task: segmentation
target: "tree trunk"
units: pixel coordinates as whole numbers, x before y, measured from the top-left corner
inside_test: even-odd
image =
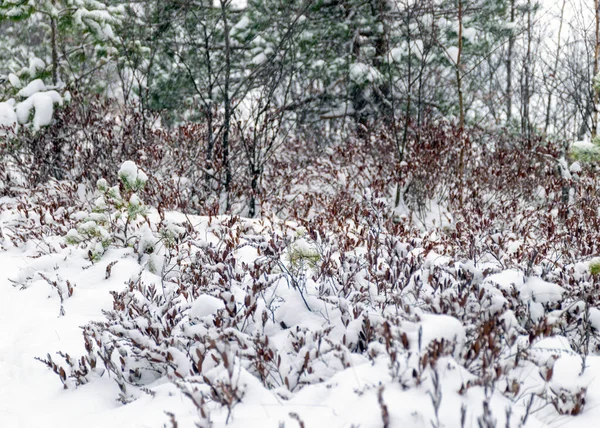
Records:
[[[253,166],[251,169],[251,191],[249,205],[249,217],[254,218],[257,213],[257,204],[258,206],[257,200],[260,194],[259,183],[259,179],[261,174],[260,170]]]
[[[461,58],[463,46],[462,36],[463,34],[463,4],[462,0],[458,0],[458,50],[456,62],[456,75],[458,96],[459,108],[459,128],[461,141],[460,142],[461,146],[459,162],[459,182],[462,183],[464,176],[465,164],[466,138],[464,138],[464,129],[465,121],[463,97],[462,84],[462,65]],[[463,189],[460,189],[460,205],[462,206],[464,201],[463,196]]]
[[[558,33],[557,48],[554,66],[552,71],[552,75],[548,77],[557,82],[557,77],[559,61],[561,46],[561,38],[566,0],[563,0],[561,11],[559,28]],[[548,96],[544,129],[544,135],[548,134],[547,133],[550,121],[551,110],[552,96],[556,85],[552,84],[549,91]]]
[[[59,80],[58,61],[58,36],[57,19],[53,14],[51,17],[51,27],[52,61],[52,79],[53,85],[57,85]],[[52,5],[54,9],[56,6],[56,0],[52,0]]]
[[[411,44],[412,40],[411,27],[411,15],[410,11],[407,11],[406,18],[406,41],[408,48],[407,91],[407,98],[405,110],[404,127],[401,142],[395,134],[398,163],[400,166],[404,159],[406,146],[408,138],[408,129],[410,125],[410,115],[412,100],[412,84],[413,80],[412,71],[412,51]],[[402,176],[400,175],[396,186],[395,207],[399,206],[401,198],[401,180]],[[396,124],[394,120],[394,133],[396,134]]]
[[[521,131],[526,137],[527,139],[531,139],[530,109],[530,97],[531,99],[530,90],[531,90],[530,85],[530,72],[531,50],[532,32],[531,9],[531,0],[528,0],[527,7],[527,48],[524,63],[524,78],[525,80],[522,89],[522,100]]]
[[[206,169],[205,178],[205,184],[207,192],[210,192],[211,188],[211,182],[212,174],[214,174],[213,161],[214,144],[215,144],[213,112],[213,93],[214,85],[212,63],[212,58],[210,52],[210,38],[205,26],[204,28],[203,34],[204,38],[204,48],[205,60],[207,69],[208,83],[207,93],[208,101],[205,105],[205,112],[207,123],[207,150],[205,156]]]
[[[229,155],[230,149],[230,139],[231,117],[232,113],[231,108],[230,92],[231,60],[230,31],[228,20],[228,13],[227,8],[228,4],[228,0],[221,0],[221,12],[225,42],[225,76],[223,93],[224,113],[224,117],[222,141],[222,146],[223,166],[225,170],[224,188],[225,196],[225,212],[228,212],[230,208],[230,190],[232,178]]]
[[[463,46],[463,42],[462,38],[463,32],[463,4],[462,0],[458,0],[458,50],[456,64],[456,75],[458,96],[459,108],[459,128],[462,130],[464,127],[464,107],[462,85],[462,67],[461,58]]]
[[[515,43],[514,29],[511,26],[511,33],[509,39],[506,69],[507,67],[507,76],[506,99],[506,106],[507,124],[510,124],[512,117],[512,99],[513,95],[512,84],[512,66],[514,45]],[[514,25],[515,19],[515,0],[510,0],[510,23]]]
[[[599,0],[594,0],[595,24],[595,44],[594,55],[593,74],[592,79],[594,79],[598,73],[598,62],[600,50],[600,27],[599,4]],[[593,93],[593,103],[592,128],[591,132],[592,138],[596,137],[598,125],[598,106],[599,95],[598,91],[594,90]]]

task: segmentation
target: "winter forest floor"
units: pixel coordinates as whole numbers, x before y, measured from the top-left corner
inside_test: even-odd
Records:
[[[600,420],[600,258],[599,173],[594,162],[579,162],[551,143],[474,135],[463,154],[454,128],[443,123],[421,131],[418,143],[412,141],[402,164],[381,153],[394,153],[383,133],[365,141],[358,138],[330,147],[311,158],[300,144],[276,155],[263,178],[262,215],[252,220],[243,216],[244,188],[233,197],[232,215],[216,215],[209,207],[210,197],[190,193],[168,164],[182,154],[169,145],[161,147],[163,164],[153,164],[152,156],[131,156],[142,161],[107,165],[95,188],[72,179],[53,180],[27,187],[16,180],[5,182],[0,203],[0,427],[317,427],[588,427]],[[464,171],[457,171],[458,159],[464,157]]]
[[[78,355],[85,354],[80,327],[92,320],[102,320],[102,310],[111,309],[110,291],[120,291],[139,267],[129,250],[110,251],[95,265],[69,252],[38,257],[38,248],[32,243],[21,248],[11,248],[0,252],[0,330],[2,334],[0,345],[0,415],[2,426],[19,428],[46,427],[154,427],[171,426],[166,412],[173,412],[179,425],[192,427],[199,418],[189,399],[167,379],[161,379],[148,385],[149,393],[142,393],[136,401],[123,405],[115,399],[119,391],[114,381],[105,375],[77,388],[64,389],[57,376],[35,359],[56,350]],[[265,389],[257,379],[241,373],[234,373],[234,381],[244,384],[245,393],[240,403],[236,405],[229,426],[242,427],[298,426],[297,417],[308,427],[380,427],[384,425],[378,396],[381,386],[386,385],[381,396],[388,413],[387,420],[390,427],[427,427],[432,421],[446,427],[461,426],[461,405],[466,409],[464,427],[477,426],[486,392],[475,386],[465,393],[458,393],[465,383],[476,378],[449,357],[442,357],[437,363],[437,372],[441,380],[441,400],[437,417],[430,394],[434,391],[431,375],[419,385],[412,388],[401,386],[403,382],[391,378],[387,360],[370,362],[365,358],[350,358],[347,368],[341,368],[324,383],[306,386],[287,400]],[[588,357],[585,375],[579,376],[581,361],[570,349],[567,338],[555,337],[540,340],[530,349],[530,353],[563,355],[554,364],[553,387],[575,392],[583,385],[587,390],[584,413],[577,416],[558,415],[551,405],[539,405],[529,417],[526,426],[571,427],[593,426],[600,416],[600,357]],[[464,329],[458,321],[444,315],[423,316],[420,326],[424,343],[435,339],[464,340]],[[505,426],[506,409],[511,407],[516,427],[526,410],[495,392],[490,399],[491,416],[498,426]],[[297,296],[289,295],[287,301],[299,305],[281,313],[280,318],[294,324],[313,326],[316,332],[325,322],[312,323]],[[64,304],[64,315],[59,316],[61,304],[55,289],[38,275],[44,271],[52,279],[70,278],[75,287],[73,294]],[[518,376],[519,381],[531,384],[539,383],[539,367],[525,364]],[[220,308],[219,301],[207,299],[190,309],[200,318]],[[498,284],[511,284],[519,274],[515,271],[507,271],[494,276]],[[211,417],[216,426],[225,425],[226,411],[214,410]],[[15,282],[29,284],[25,290],[15,286]],[[111,275],[106,279],[107,266],[112,264]],[[411,337],[416,337],[414,328],[407,327]],[[192,219],[204,224],[207,219]]]

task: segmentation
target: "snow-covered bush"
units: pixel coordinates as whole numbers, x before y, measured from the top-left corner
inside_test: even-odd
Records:
[[[9,73],[7,78],[9,90],[3,94],[6,101],[0,103],[0,127],[8,127],[11,134],[7,135],[6,130],[0,131],[2,136],[13,136],[19,131],[19,125],[27,127],[36,132],[52,123],[56,104],[63,107],[64,99],[71,99],[68,92],[64,98],[55,88],[48,88],[42,79],[46,65],[37,57],[30,60],[30,65],[14,73]]]
[[[68,388],[86,382],[107,371],[120,389],[120,401],[128,402],[168,378],[196,405],[203,424],[221,409],[235,417],[238,402],[257,392],[290,401],[304,389],[334,389],[361,370],[369,370],[371,380],[353,394],[366,396],[392,414],[398,410],[386,403],[380,388],[420,394],[434,408],[426,416],[435,424],[455,401],[467,397],[473,405],[464,411],[464,417],[516,427],[531,413],[547,407],[557,414],[577,414],[586,410],[589,358],[600,353],[596,259],[600,252],[596,189],[599,179],[585,163],[566,175],[560,146],[524,140],[518,144],[499,138],[473,144],[466,158],[465,182],[469,191],[461,203],[456,175],[452,169],[457,154],[452,142],[453,129],[432,128],[422,132],[420,145],[415,144],[397,176],[394,163],[381,157],[386,141],[368,153],[368,141],[355,140],[313,163],[304,177],[294,173],[297,159],[280,157],[281,171],[287,171],[290,199],[275,194],[269,203],[272,209],[295,219],[243,220],[235,216],[187,217],[185,236],[181,229],[160,234],[158,226],[152,228],[155,243],[166,242],[159,269],[144,269],[147,259],[140,259],[140,269],[123,290],[113,293],[113,305],[104,318],[84,326],[85,355],[75,358],[64,354],[43,359]],[[136,189],[139,169],[128,164],[123,170],[119,196]],[[432,197],[451,214],[445,219],[427,219]],[[402,185],[403,211],[390,204],[396,189],[385,176]],[[565,383],[565,358],[576,382]],[[127,214],[130,197],[120,196],[120,210]],[[106,206],[111,187],[101,181]],[[510,403],[517,411],[506,415],[503,408]],[[151,248],[134,244],[139,255]],[[449,418],[459,426],[460,411]],[[537,154],[531,160],[523,156],[523,150]],[[279,176],[271,170],[267,177],[275,182]],[[131,231],[131,245],[141,233]],[[162,220],[170,215],[158,210]]]
[[[10,100],[5,102],[0,102],[0,136],[5,138],[12,135],[16,134],[18,130],[18,122],[17,115],[14,108],[14,100]]]
[[[160,172],[159,166],[163,161],[163,149],[166,139],[159,133],[150,130],[152,120],[145,121],[129,110],[121,116],[115,116],[111,110],[108,102],[95,99],[83,101],[77,98],[54,112],[54,119],[50,125],[36,132],[29,127],[19,126],[19,133],[9,140],[0,139],[0,154],[3,160],[2,168],[7,173],[22,180],[27,187],[46,183],[49,179],[68,180],[87,185],[94,185],[99,178],[117,179],[115,165],[119,165],[129,159],[137,159],[143,169]],[[150,191],[155,192],[159,190],[155,186]]]
[[[16,104],[15,109],[19,124],[24,125],[30,123],[34,131],[38,131],[43,127],[50,125],[53,118],[54,104],[63,105],[63,98],[56,90],[48,90],[41,79],[35,79],[16,94],[24,100]]]
[[[80,197],[82,188],[75,183],[51,181],[42,186],[37,187],[34,192],[30,192],[16,181],[14,182],[5,182],[4,192],[11,196],[3,198],[0,204],[0,210],[9,214],[4,219],[2,238],[2,247],[18,247],[32,241],[38,242],[39,254],[54,253],[61,249],[60,241],[53,238],[66,234],[73,226],[72,216],[84,208],[84,200]]]
[[[26,87],[21,90],[18,95],[24,98],[21,102],[17,102],[13,99],[0,103],[0,122],[3,127],[8,127],[14,135],[19,130],[18,125],[30,125],[35,132],[52,123],[54,108],[56,104],[63,106],[63,98],[56,90],[46,90],[41,80],[37,80],[32,82]],[[6,135],[5,130],[2,135]]]
[[[90,259],[96,261],[100,259],[109,246],[114,245],[135,247],[139,253],[152,252],[155,244],[156,239],[146,223],[148,211],[138,195],[143,189],[149,177],[131,161],[126,161],[121,166],[118,173],[120,184],[110,187],[105,179],[98,180],[97,185],[98,196],[93,203],[93,207],[90,212],[82,212],[77,215],[80,224],[66,234],[66,241],[71,245],[85,245]]]

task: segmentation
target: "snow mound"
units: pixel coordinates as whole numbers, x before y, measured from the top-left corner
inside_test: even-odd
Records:
[[[6,135],[7,131],[1,128],[7,127],[8,128],[12,128],[15,133],[17,129],[17,116],[14,110],[14,108],[10,103],[6,102],[2,102],[0,105],[0,136]]]
[[[30,97],[36,93],[46,91],[46,87],[41,79],[35,79],[17,93],[18,97],[26,98]]]
[[[38,130],[42,127],[50,125],[52,121],[53,113],[55,104],[63,105],[63,100],[59,93],[53,90],[52,91],[32,93],[27,99],[16,106],[16,115],[19,123],[24,124],[28,123],[33,110],[33,118],[32,122],[34,130]],[[29,91],[25,91],[25,93],[29,93]]]
[[[565,289],[558,285],[545,281],[538,277],[532,277],[527,279],[527,280],[519,289],[520,294],[523,299],[531,299],[535,302],[538,302],[544,304],[561,301],[563,293],[565,293]]]

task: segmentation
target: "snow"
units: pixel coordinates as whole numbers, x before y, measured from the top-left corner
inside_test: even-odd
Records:
[[[247,6],[247,1],[249,0],[231,0],[227,2],[228,6],[229,7],[234,10],[242,10],[246,8]],[[213,5],[216,9],[217,8],[221,7],[221,0],[213,0]]]
[[[42,127],[50,125],[52,121],[54,108],[54,104],[63,105],[62,97],[55,91],[49,91],[45,92],[35,92],[22,102],[17,104],[16,109],[16,115],[20,124],[28,124],[32,109],[34,112],[32,123],[34,130],[38,130]],[[30,84],[20,92],[27,93],[31,90],[42,87],[40,86],[30,87]]]
[[[7,102],[2,102],[0,105],[0,128],[5,127],[12,128],[15,132],[17,128],[17,116],[12,105]],[[3,129],[0,129],[0,136],[6,135],[7,131]]]
[[[128,160],[123,163],[120,168],[118,172],[119,177],[130,185],[134,187],[145,184],[148,180],[148,176],[140,169],[138,169],[137,165],[132,161]],[[135,196],[132,202],[136,205],[136,200],[137,196]],[[102,186],[105,182],[101,184]]]
[[[462,34],[464,38],[468,40],[469,42],[474,43],[476,39],[477,35],[477,31],[475,28],[465,27],[464,26]]]
[[[413,40],[415,41],[411,41],[411,53],[417,56],[418,58],[423,59],[424,47],[424,42],[421,40]]]
[[[231,32],[231,36],[234,37],[241,33],[242,33],[248,28],[251,23],[251,22],[248,16],[245,15],[232,27]]]
[[[35,79],[17,93],[17,96],[24,98],[28,98],[38,92],[46,91],[46,87],[41,79]]]
[[[556,302],[561,300],[562,294],[566,291],[560,286],[543,280],[537,277],[532,277],[527,279],[527,280],[519,289],[522,299],[528,300],[530,299],[535,302],[546,303]]]
[[[22,84],[19,78],[14,74],[9,72],[8,79],[10,83],[13,87],[18,89],[21,88]]]
[[[155,396],[144,395],[132,403],[123,406],[113,399],[117,390],[109,378],[99,377],[75,390],[63,390],[55,375],[34,359],[52,350],[62,349],[75,354],[81,349],[79,325],[90,319],[100,319],[100,309],[110,306],[109,290],[119,290],[136,264],[124,252],[112,253],[118,263],[113,267],[111,279],[102,279],[109,260],[85,270],[71,262],[62,268],[65,273],[74,277],[77,284],[76,292],[66,304],[66,316],[57,317],[57,299],[48,287],[37,284],[21,291],[11,286],[5,279],[28,265],[28,258],[20,250],[14,249],[0,254],[2,278],[0,285],[0,324],[4,337],[0,344],[0,378],[4,379],[0,393],[0,412],[4,427],[23,427],[76,428],[84,424],[90,427],[161,427],[168,422],[164,411],[174,412],[181,427],[193,427],[196,416],[188,401],[172,384],[161,382],[151,387]],[[245,398],[235,409],[231,427],[277,427],[282,422],[292,427],[295,422],[289,415],[296,412],[307,427],[336,426],[382,426],[377,396],[380,385],[386,385],[381,395],[389,410],[391,426],[429,427],[431,418],[430,382],[426,381],[418,390],[403,390],[397,382],[390,382],[386,361],[376,360],[374,364],[356,357],[348,369],[338,373],[327,382],[304,389],[287,401],[264,389],[256,378],[241,373],[240,382],[245,385]],[[461,405],[481,400],[484,391],[474,387],[463,397],[455,393],[471,375],[456,364],[452,358],[444,358],[439,363],[440,376],[446,379],[439,418],[444,421],[456,420]],[[448,317],[426,316],[423,320],[425,338],[449,338],[460,331]],[[207,316],[224,307],[218,299],[204,296],[197,300],[190,314],[198,318]],[[492,408],[501,420],[509,402],[498,395],[493,395]],[[478,409],[468,405],[468,418],[474,427]],[[224,419],[214,414],[215,426],[225,426]],[[533,417],[527,427],[542,426]],[[435,326],[444,327],[442,333],[435,332]]]
[[[41,426],[52,428],[81,426],[84,420],[91,427],[114,426],[133,426],[132,415],[112,416],[119,413],[118,403],[114,399],[114,389],[109,380],[100,378],[98,382],[74,391],[63,390],[61,385],[56,383],[56,376],[33,358],[43,357],[48,353],[60,349],[73,353],[80,352],[81,335],[78,326],[92,319],[101,318],[100,308],[110,305],[109,290],[119,289],[133,265],[124,259],[113,267],[113,280],[104,282],[99,289],[97,282],[91,286],[85,281],[86,271],[75,263],[69,263],[65,273],[73,278],[77,285],[75,295],[65,304],[67,316],[57,318],[58,310],[57,296],[47,284],[38,283],[24,290],[12,286],[8,278],[17,277],[20,270],[27,268],[33,260],[20,250],[15,249],[0,253],[1,274],[0,281],[0,326],[2,333],[0,344],[0,378],[2,382],[0,389],[0,414],[1,426],[29,428]],[[99,280],[104,266],[98,266],[88,273]],[[150,408],[145,411],[150,415],[160,416],[161,410],[154,411]],[[108,423],[114,417],[117,425]]]
[[[267,60],[267,57],[264,52],[261,52],[252,59],[252,63],[256,65],[259,65],[263,63]]]
[[[358,62],[351,64],[350,69],[350,78],[354,83],[359,84],[370,83],[380,81],[382,77],[378,70],[367,64]]]
[[[32,76],[39,74],[37,73],[43,71],[46,67],[46,66],[45,62],[41,59],[36,57],[30,59],[29,66],[29,74]]]
[[[396,47],[391,49],[390,54],[390,58],[394,61],[400,63],[403,59],[404,55],[406,55],[406,51],[404,48],[400,47]]]
[[[422,322],[420,323],[422,347],[425,347],[435,340],[439,341],[444,340],[451,343],[456,342],[458,346],[456,351],[460,351],[465,343],[466,335],[465,329],[458,319],[445,315],[437,315],[425,314],[421,316]]]
[[[121,404],[115,399],[119,392],[114,380],[100,366],[87,384],[65,390],[55,374],[36,359],[61,350],[77,357],[85,353],[80,326],[105,319],[103,313],[113,307],[112,293],[127,290],[131,280],[142,277],[144,283],[155,284],[160,295],[168,285],[146,269],[131,247],[108,249],[99,261],[92,263],[78,246],[62,246],[61,238],[48,237],[48,242],[56,241],[56,252],[40,252],[40,242],[31,241],[21,246],[12,245],[9,235],[0,234],[0,351],[0,418],[3,426],[12,427],[138,427],[159,428],[169,425],[167,411],[175,414],[179,427],[192,428],[199,417],[190,401],[170,379],[147,373],[146,391],[129,404]],[[315,360],[313,377],[320,376],[324,379],[289,392],[285,387],[268,389],[234,357],[233,380],[244,394],[227,425],[235,428],[297,426],[294,414],[308,427],[335,426],[382,426],[380,401],[387,406],[391,427],[429,427],[436,418],[431,398],[435,391],[434,376],[439,376],[441,400],[437,418],[449,427],[459,426],[461,406],[466,407],[466,427],[477,426],[485,397],[499,426],[516,426],[524,411],[523,400],[511,400],[498,391],[488,392],[474,381],[478,378],[456,361],[471,347],[466,346],[469,328],[451,315],[426,313],[416,306],[412,319],[398,318],[392,333],[405,332],[408,340],[407,352],[401,352],[395,376],[383,342],[371,342],[367,353],[347,353],[343,367],[336,358]],[[327,341],[314,340],[313,335],[333,325],[331,340],[341,336],[338,310],[319,299],[307,262],[303,300],[296,285],[281,280],[265,292],[265,301],[257,301],[261,305],[272,304],[274,319],[287,325],[283,330],[269,321],[263,326],[289,373],[296,373],[295,357],[320,350],[327,356]],[[586,372],[581,376],[581,359],[571,351],[568,338],[557,336],[541,339],[528,351],[538,364],[525,363],[521,375],[523,387],[552,395],[555,390],[567,398],[559,404],[568,412],[582,388],[587,388],[588,405],[581,420],[589,424],[600,415],[600,371],[600,357],[588,356]],[[180,307],[185,321],[177,326],[172,337],[205,330],[218,316],[227,317],[230,301],[243,302],[246,294],[240,287],[231,285],[220,296],[201,293]],[[481,284],[501,292],[517,288],[520,299],[537,305],[553,303],[564,294],[564,288],[515,268],[490,273]],[[174,235],[186,231],[179,224],[187,220],[207,242],[189,242],[200,250],[219,244],[227,217],[209,218],[167,212],[165,222]],[[449,268],[453,260],[432,250],[400,248],[423,260],[422,273]],[[294,240],[288,249],[309,256],[317,251],[305,230],[288,225]],[[452,350],[440,356],[433,370],[414,372],[424,352],[441,344],[452,345]],[[551,407],[536,404],[536,412],[529,416],[526,428],[542,427],[560,417]],[[171,343],[167,347],[173,366],[186,373],[190,371],[190,359]],[[203,372],[208,378],[228,380],[228,374],[212,357],[204,359]],[[254,248],[243,244],[234,255],[249,266],[260,257]],[[247,221],[238,226],[259,239],[268,220]],[[226,427],[227,411],[211,403],[209,407],[215,427]],[[345,334],[354,343],[363,327],[364,318],[351,319]],[[140,171],[132,160],[122,164],[118,175],[138,180]],[[142,226],[140,246],[156,246],[149,221]],[[62,301],[51,281],[63,286],[68,279],[73,286],[73,295]],[[14,211],[0,211],[0,231],[14,224]],[[149,319],[137,314],[130,323],[138,329],[152,329]],[[547,384],[540,380],[538,369],[554,368],[554,376]],[[469,261],[460,261],[460,269],[482,276],[479,268]],[[306,341],[298,351],[289,344],[292,334]],[[84,220],[78,228],[92,230],[99,225],[93,220]],[[590,313],[591,323],[597,325],[600,312],[594,308]],[[375,326],[383,314],[374,312],[368,317]],[[512,420],[507,423],[505,408],[513,408]],[[205,265],[204,269],[218,271],[224,267]],[[431,243],[440,239],[440,235],[430,234]],[[149,337],[139,334],[136,340],[147,341]],[[573,425],[580,419],[561,419]],[[136,299],[145,299],[138,292]]]
[[[134,182],[137,177],[137,172],[138,168],[137,167],[133,161],[125,161],[121,166],[118,173],[119,177],[121,177],[129,181]]]
[[[219,309],[223,309],[225,306],[222,300],[220,300],[212,296],[206,295],[202,295],[195,301],[188,315],[192,318],[202,318],[206,316],[212,315],[218,311]]]
[[[525,278],[521,271],[514,269],[509,269],[497,274],[493,274],[486,278],[486,282],[490,282],[497,285],[499,289],[509,292],[514,288],[518,291],[521,300],[526,301],[530,301],[545,304],[559,301],[565,291],[561,286],[545,281],[538,277],[533,277]]]
[[[455,64],[459,63],[458,62],[459,49],[455,46],[450,46],[452,47],[448,47],[446,50],[447,55],[451,61]]]
[[[598,150],[598,148],[595,144],[588,140],[582,140],[580,141],[576,141],[571,144],[571,148],[578,150],[585,151],[594,151]]]

